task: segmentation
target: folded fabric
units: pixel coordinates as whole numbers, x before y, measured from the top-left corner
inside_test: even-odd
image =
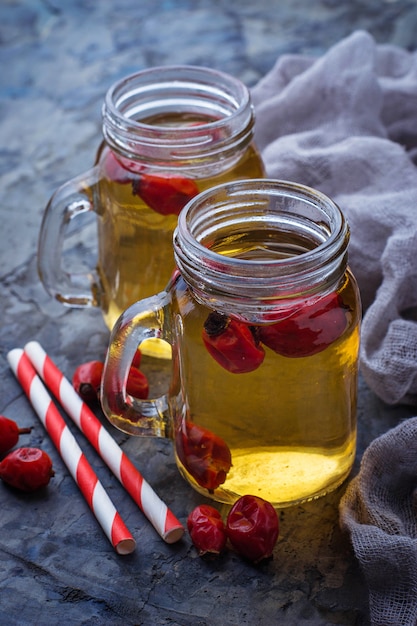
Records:
[[[350,534],[356,556],[361,564],[369,587],[371,621],[373,626],[414,626],[417,622],[417,519],[416,515],[417,499],[417,416],[407,420],[373,441],[364,453],[359,473],[349,484],[340,504],[340,523]]]
[[[349,262],[359,284],[364,310],[362,332],[361,365],[363,375],[371,389],[387,403],[417,403],[417,86],[417,54],[389,45],[378,45],[368,33],[359,30],[336,45],[318,59],[300,55],[282,55],[272,70],[251,90],[256,112],[255,137],[264,159],[268,176],[302,183],[320,190],[336,201],[348,219],[351,231]]]

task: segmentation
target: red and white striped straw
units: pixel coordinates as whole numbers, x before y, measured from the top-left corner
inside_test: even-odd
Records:
[[[13,349],[8,353],[7,358],[11,368],[56,447],[70,472],[103,530],[118,554],[129,554],[135,549],[136,543],[90,465],[75,439],[41,381],[27,355],[20,349]]]
[[[31,341],[25,347],[25,351],[37,371],[49,389],[71,418],[115,475],[139,507],[161,537],[168,543],[173,543],[179,540],[184,534],[184,527],[150,486],[88,406],[80,397],[70,383],[37,341]]]

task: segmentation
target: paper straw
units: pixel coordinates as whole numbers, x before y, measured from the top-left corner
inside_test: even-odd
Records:
[[[51,438],[71,474],[100,525],[118,554],[129,554],[135,549],[136,543],[84,455],[41,381],[27,355],[20,349],[13,349],[8,353],[7,358],[11,368],[30,401],[38,416]]]
[[[70,383],[37,341],[31,341],[25,347],[25,351],[43,381],[74,422],[86,437],[151,523],[160,536],[168,543],[173,543],[179,540],[184,534],[184,527],[154,491],[87,405],[80,397]]]

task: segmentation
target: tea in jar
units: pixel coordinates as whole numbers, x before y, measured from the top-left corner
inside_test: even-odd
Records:
[[[356,447],[356,405],[360,312],[358,285],[347,266],[348,226],[338,206],[320,192],[291,182],[260,180],[224,184],[198,195],[181,213],[174,238],[174,249],[178,270],[164,292],[133,305],[121,316],[112,333],[103,381],[102,405],[111,423],[131,434],[164,434],[172,437],[179,470],[196,490],[218,501],[232,504],[242,494],[258,495],[280,507],[322,496],[340,485],[352,469]],[[126,395],[123,380],[137,344],[150,335],[162,337],[172,346],[172,377],[166,395],[143,403]]]
[[[207,188],[232,180],[263,177],[263,164],[253,141],[254,113],[248,89],[238,80],[226,74],[205,68],[189,66],[169,66],[141,71],[120,81],[108,90],[103,107],[103,142],[98,150],[96,167],[57,190],[44,213],[39,243],[39,270],[42,281],[49,293],[68,306],[100,306],[106,323],[110,329],[123,310],[136,301],[164,289],[175,266],[172,245],[172,237],[180,211],[186,203]],[[63,265],[63,250],[68,226],[73,218],[90,211],[97,215],[98,241],[97,266],[85,274],[76,274]]]

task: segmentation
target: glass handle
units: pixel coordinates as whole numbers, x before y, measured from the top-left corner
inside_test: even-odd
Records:
[[[64,245],[68,238],[69,228],[75,218],[87,212],[97,212],[94,200],[99,173],[97,166],[87,172],[67,182],[58,189],[51,198],[45,210],[41,226],[38,247],[38,269],[41,281],[49,294],[62,303],[74,307],[80,307],[99,306],[101,293],[99,277],[95,268],[87,272],[72,272],[64,267]]]
[[[169,292],[163,291],[156,295],[142,300],[132,305],[122,313],[112,330],[102,378],[101,391],[101,405],[106,416],[115,427],[131,435],[169,437],[168,399],[166,393],[154,399],[140,400],[128,395],[126,389],[127,380],[134,355],[143,342],[150,339],[162,339],[171,344],[171,337],[170,326],[167,322],[170,318],[171,297]]]

